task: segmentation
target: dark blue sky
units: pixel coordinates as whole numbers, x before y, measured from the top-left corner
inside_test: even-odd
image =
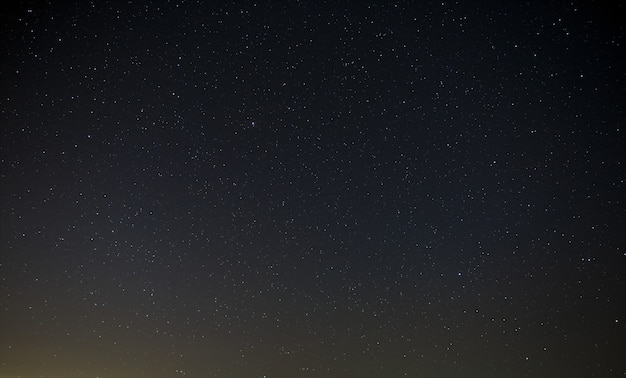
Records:
[[[624,100],[626,88],[623,52],[625,32],[617,21],[624,7],[601,7],[593,3],[441,2],[231,2],[218,6],[190,1],[149,2],[100,1],[3,4],[0,71],[0,208],[0,376],[99,377],[379,377],[624,376],[625,306]]]

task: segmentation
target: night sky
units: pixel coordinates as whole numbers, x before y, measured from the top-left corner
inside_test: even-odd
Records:
[[[224,5],[178,0],[172,1],[65,1],[4,4],[0,13],[0,377],[476,377],[623,376],[626,372],[626,105],[625,29],[620,25],[624,7],[601,7],[591,2],[434,2],[234,1]]]

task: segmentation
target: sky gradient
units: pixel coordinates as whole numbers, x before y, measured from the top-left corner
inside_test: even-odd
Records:
[[[61,1],[2,4],[0,49],[0,377],[527,377],[624,376],[626,351],[625,78],[623,7],[601,7],[591,2],[372,2],[279,1],[210,3],[187,1]]]

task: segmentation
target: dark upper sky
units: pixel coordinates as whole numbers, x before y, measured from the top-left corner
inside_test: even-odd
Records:
[[[0,377],[355,377],[622,376],[626,372],[625,241],[625,33],[618,23],[624,8],[601,8],[588,2],[426,2],[234,2],[221,6],[185,1],[62,1],[2,6],[0,78]]]

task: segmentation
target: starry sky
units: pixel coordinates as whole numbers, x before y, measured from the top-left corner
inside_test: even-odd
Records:
[[[626,324],[625,77],[623,7],[584,2],[267,1],[222,3],[175,1],[66,1],[8,2],[0,12],[0,377],[514,377],[623,376],[626,371]]]

